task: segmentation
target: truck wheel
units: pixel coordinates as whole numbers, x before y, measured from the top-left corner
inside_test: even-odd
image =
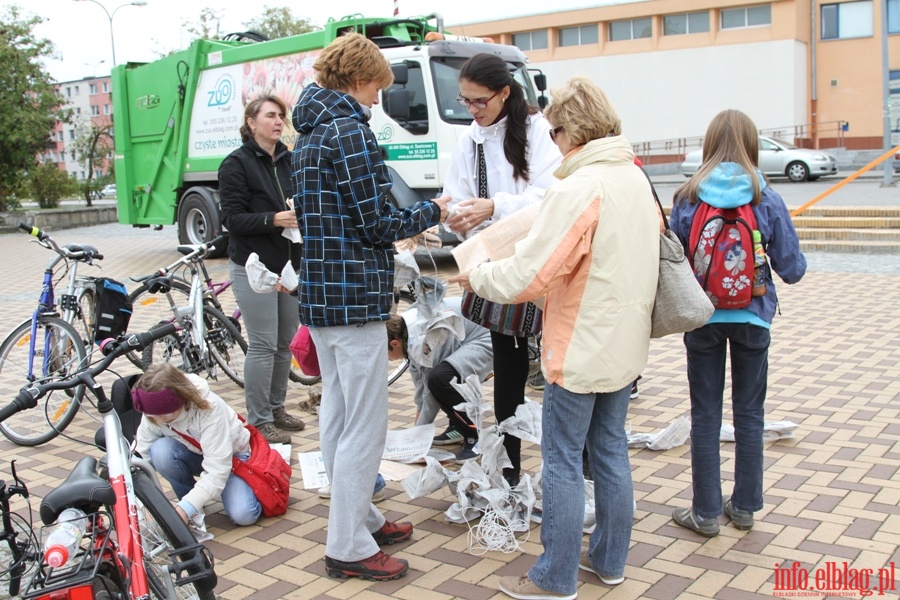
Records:
[[[180,205],[178,222],[179,228],[179,244],[200,244],[208,242],[217,236],[219,228],[216,215],[213,208],[207,200],[199,194],[191,193],[184,197]],[[212,258],[217,258],[227,254],[227,244],[218,245],[215,250],[208,255]]]

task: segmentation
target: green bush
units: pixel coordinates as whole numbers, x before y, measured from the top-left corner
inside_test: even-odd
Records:
[[[74,186],[76,185],[69,177],[66,171],[60,170],[53,164],[41,164],[30,171],[28,178],[33,198],[41,208],[57,208],[61,199],[71,195],[77,191]]]

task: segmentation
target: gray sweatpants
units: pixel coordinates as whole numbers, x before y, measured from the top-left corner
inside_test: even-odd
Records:
[[[273,410],[282,407],[285,401],[292,358],[290,344],[299,327],[299,305],[297,297],[281,292],[257,293],[250,287],[245,267],[230,262],[230,271],[233,282],[232,289],[241,311],[248,348],[244,368],[245,398],[249,423],[255,426],[273,422]]]
[[[352,562],[369,558],[380,550],[371,534],[383,527],[386,519],[371,501],[373,483],[376,479],[385,444],[388,418],[387,353],[387,335],[385,322],[371,322],[366,324],[309,329],[316,348],[322,376],[322,397],[319,409],[320,444],[326,469],[331,485],[331,494],[326,549],[326,556],[336,560]]]

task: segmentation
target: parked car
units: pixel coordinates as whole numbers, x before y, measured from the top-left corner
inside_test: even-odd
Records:
[[[799,148],[787,142],[777,139],[759,136],[759,167],[768,177],[787,177],[793,182],[813,181],[824,175],[837,175],[837,165],[835,156],[822,151]],[[702,162],[702,149],[687,154],[681,166],[682,175],[690,178],[699,168]]]
[[[108,197],[116,197],[117,193],[116,192],[116,184],[109,184],[104,187],[101,191],[101,196],[105,198]]]

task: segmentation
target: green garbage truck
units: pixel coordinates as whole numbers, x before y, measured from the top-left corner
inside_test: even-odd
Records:
[[[241,144],[239,132],[245,104],[264,91],[273,92],[293,108],[303,88],[315,80],[313,65],[322,48],[344,32],[357,31],[377,43],[394,70],[395,83],[384,91],[370,121],[393,177],[392,202],[403,208],[421,199],[434,197],[441,190],[454,146],[472,117],[457,101],[459,70],[467,58],[488,51],[505,59],[531,102],[544,105],[544,75],[530,76],[524,55],[518,48],[477,39],[457,37],[445,32],[439,15],[404,19],[378,19],[354,15],[330,21],[319,31],[273,40],[262,40],[252,34],[230,35],[221,40],[197,40],[187,49],[146,64],[130,63],[113,68],[112,81],[115,122],[115,165],[119,222],[139,227],[177,225],[179,243],[203,243],[223,233],[219,207],[217,172],[222,159]],[[289,122],[282,139],[291,148],[297,137]]]

